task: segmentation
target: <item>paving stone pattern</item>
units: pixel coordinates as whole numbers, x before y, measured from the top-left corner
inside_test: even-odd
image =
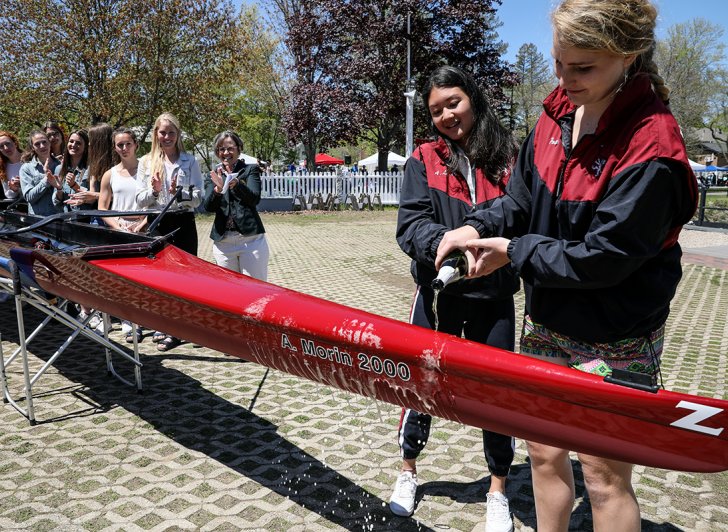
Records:
[[[396,430],[400,408],[351,395],[190,344],[165,353],[156,351],[148,330],[142,344],[144,391],[139,393],[106,375],[101,348],[78,338],[34,388],[38,425],[32,426],[9,405],[0,406],[0,530],[194,530],[217,531],[248,530],[484,530],[485,494],[489,483],[479,430],[438,419],[433,424],[431,439],[419,462],[418,508],[410,520],[392,516],[386,506],[399,464]],[[408,260],[394,243],[395,212],[263,215],[272,251],[269,281],[336,302],[405,321],[413,290]],[[663,380],[669,389],[727,398],[726,385],[728,342],[728,271],[687,263],[668,326]],[[644,530],[728,530],[728,474],[691,474],[640,467],[635,470],[635,483],[642,510]],[[535,530],[535,518],[529,468],[523,442],[517,442],[517,454],[508,489],[517,529]],[[37,368],[49,358],[68,333],[56,325],[30,345],[32,367]],[[571,524],[572,530],[592,530],[588,500],[575,462],[578,498]],[[12,303],[1,303],[2,345],[6,358],[18,344]],[[199,219],[201,255],[210,259],[209,218]],[[9,370],[10,387],[21,396],[22,374],[17,364]],[[28,310],[27,327],[40,319]]]

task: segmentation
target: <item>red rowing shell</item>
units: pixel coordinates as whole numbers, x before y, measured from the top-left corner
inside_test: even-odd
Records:
[[[36,251],[60,272],[51,275],[46,268],[35,264],[37,279],[42,288],[153,329],[307,379],[458,422],[582,452],[654,467],[699,472],[716,472],[728,469],[728,401],[666,391],[651,393],[604,382],[602,378],[336,304],[236,274],[169,246],[153,257],[94,260],[87,262],[77,258]]]

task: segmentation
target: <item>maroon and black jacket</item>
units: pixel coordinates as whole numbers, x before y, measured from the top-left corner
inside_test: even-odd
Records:
[[[544,101],[544,112],[522,148],[505,196],[490,209],[470,214],[465,220],[483,236],[500,235],[512,239],[508,249],[510,260],[525,282],[526,310],[534,321],[560,333],[588,342],[607,342],[646,336],[664,323],[681,274],[681,249],[676,240],[683,224],[689,221],[696,209],[697,188],[677,122],[652,89],[648,75],[638,74],[619,92],[601,118],[594,134],[584,136],[572,150],[571,139],[575,108],[562,90],[557,89]]]
[[[496,182],[487,179],[482,169],[476,169],[476,204],[472,203],[469,187],[465,178],[448,170],[445,163],[450,153],[443,139],[418,146],[405,165],[404,176],[400,197],[396,238],[401,249],[412,258],[411,272],[416,283],[429,290],[432,280],[437,276],[434,264],[438,246],[445,232],[463,225],[465,215],[490,206],[496,199],[504,194],[509,175],[508,171]],[[490,299],[502,299],[510,297],[521,287],[517,276],[512,268],[508,266],[486,277],[451,284],[445,290],[450,294],[471,298]]]

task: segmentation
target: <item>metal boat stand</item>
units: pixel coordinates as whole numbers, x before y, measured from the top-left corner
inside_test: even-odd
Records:
[[[133,357],[109,339],[110,319],[109,314],[103,313],[104,333],[102,337],[87,325],[92,315],[80,321],[66,312],[69,301],[60,298],[44,297],[43,291],[37,287],[27,286],[21,282],[20,272],[14,261],[9,260],[2,266],[10,272],[11,278],[0,277],[0,293],[9,293],[14,297],[18,328],[19,346],[6,360],[3,355],[2,346],[0,342],[0,386],[4,402],[8,403],[28,419],[31,425],[36,425],[32,388],[44,373],[69,346],[75,338],[81,335],[104,347],[107,371],[123,383],[136,388],[138,392],[142,390],[141,371],[142,364],[139,359],[139,355],[136,324],[133,325]],[[72,332],[40,369],[35,374],[31,374],[28,362],[27,345],[53,320],[70,328]],[[6,368],[20,356],[23,372],[26,409],[18,403],[22,398],[16,400],[11,397],[8,387]],[[23,303],[30,305],[47,316],[27,337],[25,331]],[[134,383],[128,380],[117,373],[112,360],[112,351],[134,365]]]

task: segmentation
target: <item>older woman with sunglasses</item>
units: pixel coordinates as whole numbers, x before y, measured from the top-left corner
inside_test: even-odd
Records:
[[[205,182],[205,193],[204,206],[207,211],[216,213],[210,235],[213,240],[213,255],[218,265],[262,280],[267,280],[269,249],[262,221],[256,207],[260,200],[261,194],[260,170],[258,165],[246,163],[239,158],[242,152],[243,144],[239,136],[231,131],[224,131],[216,136],[213,142],[220,164],[211,171]]]

